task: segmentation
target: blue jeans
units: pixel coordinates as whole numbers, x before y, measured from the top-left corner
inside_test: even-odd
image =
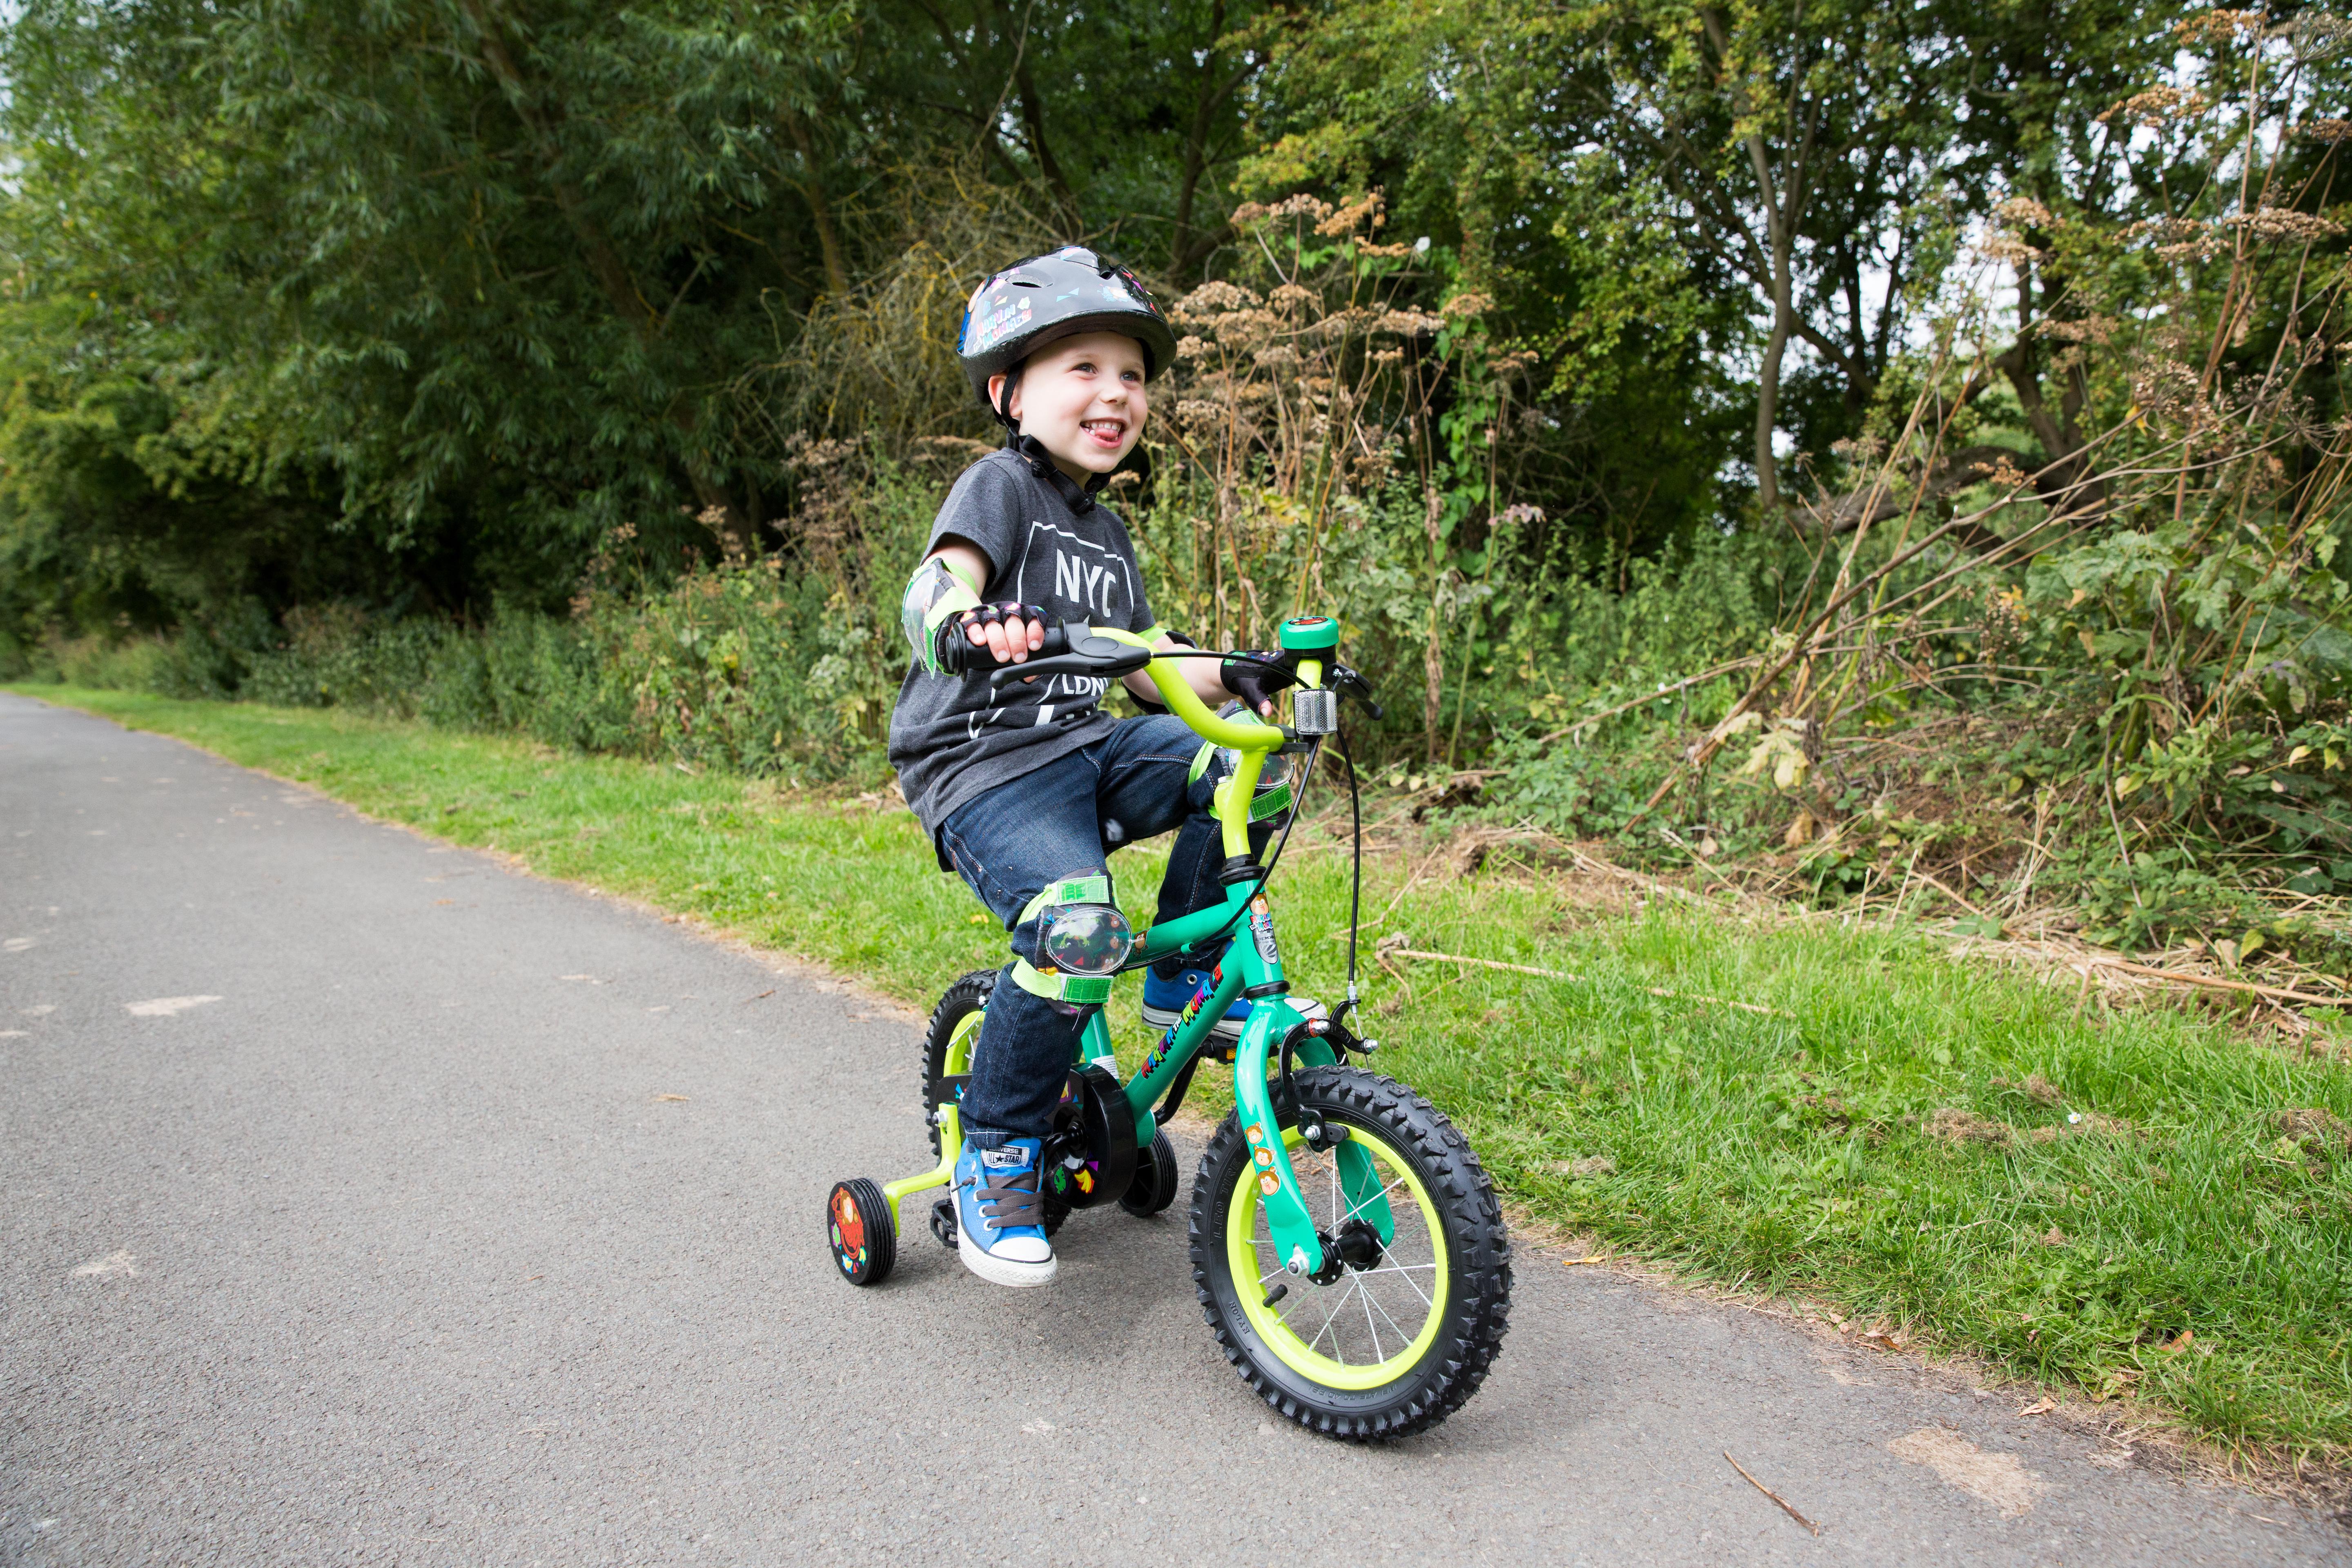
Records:
[[[1202,743],[1197,734],[1172,715],[1125,719],[1103,741],[1000,784],[960,807],[940,826],[940,843],[959,873],[1011,933],[1013,953],[1035,963],[1035,921],[1021,921],[1022,910],[1048,885],[1071,877],[1106,873],[1108,854],[1124,844],[1173,830],[1178,834],[1160,889],[1155,921],[1162,921],[1222,902],[1222,837],[1211,809],[1211,794],[1225,771],[1220,757],[1195,782],[1187,775]],[[1091,1007],[1071,1013],[1017,986],[1008,965],[988,1004],[961,1105],[966,1136],[982,1148],[1048,1132]],[[1260,849],[1268,831],[1259,828],[1251,837]]]

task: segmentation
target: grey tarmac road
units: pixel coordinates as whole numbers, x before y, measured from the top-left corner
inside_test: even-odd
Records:
[[[167,740],[0,695],[0,1560],[19,1563],[1277,1563],[1328,1554],[1362,1563],[2319,1563],[2352,1557],[2342,1524],[2242,1493],[2158,1475],[1948,1374],[1825,1344],[1785,1325],[1521,1248],[1509,1340],[1485,1390],[1436,1434],[1379,1449],[1344,1447],[1274,1424],[1215,1352],[1194,1303],[1179,1217],[1074,1216],[1055,1287],[1014,1293],[977,1281],[917,1228],[888,1286],[860,1293],[835,1277],[820,1234],[823,1194],[839,1174],[895,1175],[918,1165],[917,1027],[903,1012],[700,938],[657,917],[446,847]],[[1822,1527],[1811,1536],[1726,1465],[1725,1450]]]

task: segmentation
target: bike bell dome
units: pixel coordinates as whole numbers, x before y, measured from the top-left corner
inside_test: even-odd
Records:
[[[1158,376],[1176,357],[1175,337],[1156,300],[1132,271],[1087,247],[1073,246],[1018,261],[984,280],[970,300],[960,329],[958,353],[970,382],[982,404],[988,403],[988,382],[1053,341],[1091,331],[1111,331],[1134,338],[1143,347],[1147,380]]]

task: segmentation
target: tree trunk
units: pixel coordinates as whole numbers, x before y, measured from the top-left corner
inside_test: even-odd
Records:
[[[1768,514],[1780,509],[1780,499],[1777,479],[1777,458],[1773,447],[1779,384],[1792,321],[1789,249],[1776,233],[1772,249],[1773,321],[1759,369],[1755,440],[1759,505]]]
[[[481,0],[460,0],[464,10],[478,29],[485,62],[536,145],[545,179],[558,206],[581,245],[583,257],[613,310],[648,345],[660,340],[664,321],[646,299],[611,240],[589,211],[579,189],[557,175],[554,138],[538,110],[527,83]],[[705,512],[718,510],[717,530],[731,549],[747,554],[757,552],[756,533],[723,485],[690,448],[680,453],[691,488]],[[663,416],[691,443],[696,421],[682,399],[674,397]]]
[[[2055,512],[2103,513],[2106,499],[2104,480],[2090,472],[2077,421],[2081,402],[2079,391],[2072,385],[2062,398],[2060,410],[2053,414],[2045,398],[2032,340],[2021,332],[2016,342],[1993,362],[2012,384],[2027,423],[2049,460],[2048,470],[2036,479],[2038,496]]]
[[[1441,523],[1443,506],[1442,497],[1433,484],[1426,489],[1425,528],[1433,565],[1433,579],[1424,659],[1424,718],[1426,759],[1433,764],[1437,759],[1444,675],[1441,628],[1443,624],[1438,590],[1443,582]]]
[[[1014,67],[1014,78],[1021,102],[1024,125],[1039,168],[1064,211],[1067,228],[1066,237],[1074,240],[1083,234],[1084,221],[1078,200],[1053,153],[1046,132],[1045,103],[1034,82],[1024,51]]]
[[[1787,343],[1796,326],[1793,300],[1793,254],[1795,236],[1802,219],[1806,170],[1812,128],[1809,122],[1801,144],[1790,147],[1780,181],[1776,181],[1762,133],[1750,130],[1743,139],[1765,216],[1773,318],[1759,374],[1755,441],[1759,501],[1765,513],[1780,510],[1780,498],[1772,438],[1777,413],[1778,390]],[[1749,119],[1753,112],[1752,98],[1745,83],[1728,79],[1733,65],[1727,27],[1717,12],[1702,6],[1698,15],[1714,49],[1737,119]],[[1794,137],[1796,110],[1793,100],[1790,107],[1790,130]]]
[[[1178,189],[1171,246],[1170,274],[1181,282],[1194,260],[1193,214],[1200,181],[1205,170],[1208,139],[1216,104],[1224,94],[1216,85],[1221,58],[1215,45],[1224,31],[1224,0],[1213,0],[1206,53],[1199,72],[1199,86],[1192,120],[1187,137]]]
[[[786,110],[780,118],[801,156],[804,177],[798,188],[809,208],[819,243],[829,291],[837,297],[847,293],[849,286],[844,250],[831,208],[824,190],[815,143],[803,117]]]

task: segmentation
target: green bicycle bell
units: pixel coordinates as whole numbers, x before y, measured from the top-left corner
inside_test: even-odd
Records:
[[[1294,618],[1283,622],[1278,632],[1279,646],[1286,651],[1311,654],[1326,653],[1336,647],[1339,627],[1336,618],[1318,616]]]

